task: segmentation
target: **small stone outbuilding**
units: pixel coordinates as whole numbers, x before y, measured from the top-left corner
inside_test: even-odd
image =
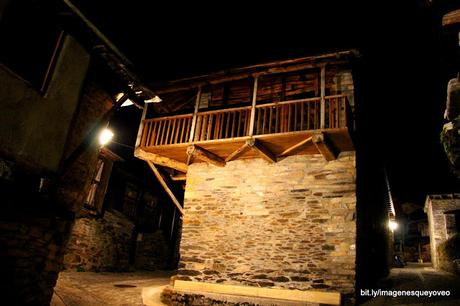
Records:
[[[434,268],[439,269],[446,269],[445,261],[455,261],[457,258],[446,258],[450,254],[445,254],[444,250],[445,248],[444,244],[458,235],[460,226],[460,193],[456,193],[452,194],[427,195],[424,209],[428,216],[430,238],[432,263]]]

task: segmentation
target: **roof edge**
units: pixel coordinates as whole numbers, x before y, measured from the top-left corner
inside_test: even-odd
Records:
[[[324,65],[327,60],[330,59],[341,60],[351,58],[359,58],[361,55],[357,49],[348,49],[345,50],[328,53],[275,61],[268,62],[235,68],[213,72],[197,76],[173,80],[161,83],[152,84],[152,87],[157,88],[159,93],[163,92],[164,93],[169,91],[167,90],[160,90],[160,88],[172,88],[177,87],[174,91],[183,90],[191,86],[199,87],[208,84],[219,83],[215,80],[224,79],[239,79],[257,75],[281,73],[275,70],[269,70],[274,68],[287,67],[305,64],[305,69],[308,68],[307,64],[316,65]],[[185,86],[187,84],[190,86]]]

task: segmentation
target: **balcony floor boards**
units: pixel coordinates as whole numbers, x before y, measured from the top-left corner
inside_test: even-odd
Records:
[[[300,131],[276,134],[254,135],[253,138],[257,139],[263,146],[276,156],[278,156],[287,149],[320,131],[320,130],[310,130],[306,131]],[[215,154],[223,159],[225,159],[232,153],[245,144],[246,140],[250,139],[250,136],[236,138],[202,141],[197,141],[194,144],[202,148]],[[162,156],[167,157],[180,162],[187,163],[187,148],[191,143],[178,144],[157,146],[140,147],[142,150]],[[321,131],[325,134],[329,141],[338,152],[355,150],[353,143],[347,128],[339,128],[337,129],[326,129]],[[309,142],[288,154],[288,155],[315,154],[319,154],[318,150],[313,143]],[[247,150],[237,158],[242,159],[259,158],[261,156],[254,150]]]

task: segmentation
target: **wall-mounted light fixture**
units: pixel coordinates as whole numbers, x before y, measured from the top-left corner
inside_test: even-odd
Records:
[[[392,220],[390,220],[388,224],[389,229],[392,231],[396,230],[398,227],[398,223],[396,221]]]
[[[158,96],[157,95],[149,99],[144,101],[146,103],[158,103],[162,102],[162,99]]]
[[[102,130],[99,135],[99,141],[100,145],[104,146],[105,145],[111,141],[114,135],[114,133],[110,130],[106,128]]]

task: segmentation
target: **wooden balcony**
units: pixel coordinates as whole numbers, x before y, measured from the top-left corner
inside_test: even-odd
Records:
[[[194,161],[199,160],[222,166],[228,161],[237,159],[262,157],[272,162],[287,156],[297,154],[314,154],[320,152],[329,160],[334,159],[339,152],[354,150],[348,127],[352,124],[350,108],[345,95],[336,95],[313,98],[218,110],[143,120],[140,129],[135,154],[139,158],[184,172],[187,170],[187,165]]]

